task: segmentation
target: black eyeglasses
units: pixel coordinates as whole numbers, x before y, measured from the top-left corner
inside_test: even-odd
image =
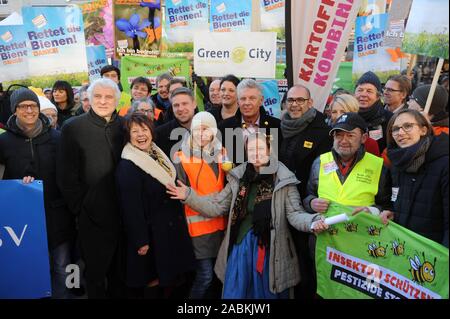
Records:
[[[29,109],[29,108],[33,111],[35,111],[39,109],[39,106],[36,104],[18,104],[17,106],[17,110],[18,109],[22,111],[22,110],[24,111]]]
[[[297,97],[299,98],[287,98],[287,103],[290,105],[294,105],[292,104],[297,103],[298,105],[302,105],[307,101],[311,99],[307,98]]]
[[[390,93],[395,92],[400,92],[403,90],[398,90],[386,87],[382,89],[384,90],[382,91]]]

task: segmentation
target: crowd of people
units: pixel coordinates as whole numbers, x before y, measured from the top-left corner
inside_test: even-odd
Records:
[[[131,99],[124,108],[117,109],[121,99],[120,70],[112,65],[101,70],[102,78],[80,89],[76,97],[69,83],[57,80],[52,88],[43,92],[25,88],[15,89],[10,97],[10,115],[0,135],[0,165],[4,166],[0,179],[21,179],[26,184],[42,179],[44,196],[53,298],[73,298],[85,288],[88,298],[177,298],[208,299],[212,298],[305,299],[317,298],[314,259],[315,237],[328,228],[324,221],[324,214],[333,202],[353,208],[353,213],[375,214],[386,224],[393,221],[448,248],[448,124],[448,90],[438,85],[428,114],[423,112],[430,89],[429,84],[413,89],[410,79],[404,75],[394,75],[383,85],[374,73],[368,71],[357,81],[354,93],[339,89],[333,95],[325,114],[318,110],[307,86],[295,85],[286,94],[280,119],[270,116],[263,106],[263,89],[254,79],[240,79],[231,74],[205,82],[193,73],[193,80],[204,94],[205,111],[199,111],[194,94],[185,82],[166,73],[157,77],[154,95],[152,83],[145,76],[134,79],[130,85]],[[66,288],[66,266],[78,262],[83,266],[81,289]]]

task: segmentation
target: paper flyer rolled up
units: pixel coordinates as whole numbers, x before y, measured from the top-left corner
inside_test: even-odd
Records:
[[[325,219],[325,223],[330,226],[338,223],[344,222],[349,220],[349,217],[344,213],[340,214],[335,216],[329,217]]]

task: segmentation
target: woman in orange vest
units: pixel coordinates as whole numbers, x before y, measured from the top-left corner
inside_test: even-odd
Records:
[[[222,145],[216,137],[217,125],[214,117],[209,112],[199,112],[194,116],[191,126],[191,134],[185,138],[180,151],[175,154],[174,162],[177,172],[178,179],[190,186],[201,195],[205,195],[221,191],[224,187],[224,171],[221,164],[223,151]],[[189,232],[191,237],[197,262],[196,274],[189,297],[193,299],[202,299],[206,297],[206,292],[212,284],[215,260],[222,242],[224,230],[227,222],[224,216],[211,218],[205,217],[186,205],[184,209]]]

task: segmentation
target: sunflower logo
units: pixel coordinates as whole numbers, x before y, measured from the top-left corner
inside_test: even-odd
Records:
[[[237,47],[233,49],[231,57],[233,62],[239,64],[243,62],[244,62],[247,53],[245,48],[243,47]]]

